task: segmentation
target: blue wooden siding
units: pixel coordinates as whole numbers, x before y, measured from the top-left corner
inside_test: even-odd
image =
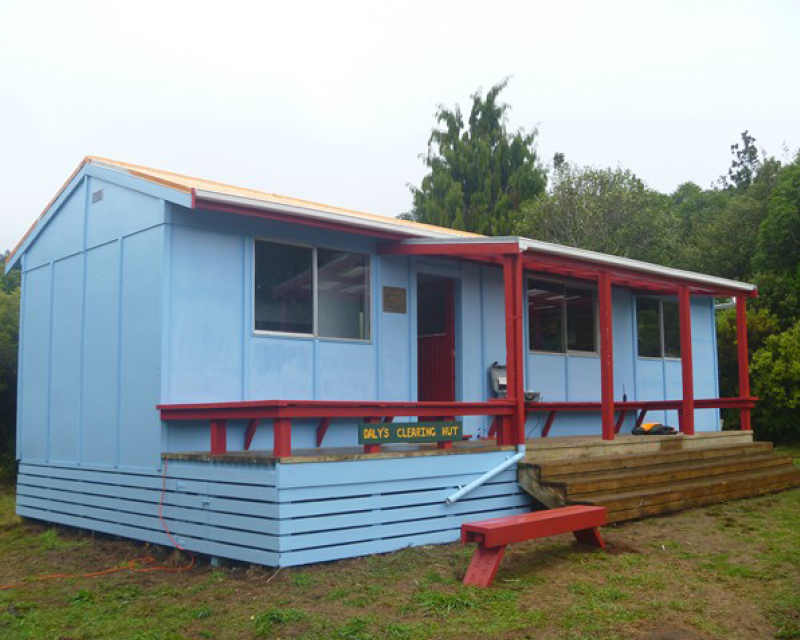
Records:
[[[457,398],[465,400],[483,400],[489,397],[487,368],[495,361],[505,362],[502,273],[500,269],[444,259],[375,256],[376,242],[363,237],[315,229],[302,229],[282,223],[172,207],[171,223],[169,297],[168,303],[169,331],[162,396],[165,402],[233,401],[272,398],[349,400],[416,400],[416,284],[419,274],[446,276],[456,280]],[[252,329],[253,238],[264,238],[372,253],[372,339],[362,342],[306,337],[257,334]],[[634,295],[626,289],[614,289],[615,397],[634,399],[680,398],[681,380],[679,361],[641,359],[636,354]],[[555,355],[529,352],[526,330],[526,388],[541,391],[546,401],[600,401],[599,357],[595,355]],[[716,397],[715,342],[711,299],[693,300],[693,338],[697,397]],[[552,435],[598,434],[598,413],[562,413]],[[407,315],[383,313],[381,296],[384,285],[406,287],[409,302]],[[182,429],[169,437],[171,450],[205,448],[208,428],[198,432]],[[355,429],[337,421],[325,440],[328,446],[355,445]],[[314,422],[298,422],[293,434],[297,446],[310,447],[314,445]],[[697,412],[697,429],[718,429],[718,411]],[[486,433],[488,419],[476,417],[466,419],[465,432],[475,434]],[[255,448],[271,447],[269,424],[256,435]],[[529,417],[528,432],[533,438],[540,432],[545,415]],[[655,413],[650,417],[676,424],[676,416]],[[629,415],[622,430],[632,429],[634,417]],[[236,449],[240,439],[235,436],[231,446]]]
[[[172,461],[168,466],[163,516],[180,545],[191,551],[273,566],[290,566],[396,550],[409,546],[458,540],[461,522],[521,513],[530,509],[530,500],[517,486],[514,470],[506,472],[455,505],[444,505],[445,497],[504,459],[505,453],[491,453],[396,459],[273,465],[216,464]],[[71,465],[25,463],[21,466],[17,492],[20,515],[166,545],[170,544],[157,515],[162,479],[156,471],[125,472]]]
[[[153,409],[160,396],[160,344],[165,218],[164,201],[83,172],[61,199],[59,210],[48,215],[49,224],[31,243],[22,259],[23,299],[20,355],[19,436],[18,456],[25,462],[68,464],[95,464],[113,467],[158,467],[161,448],[160,420]],[[92,193],[102,191],[103,198],[93,202]]]

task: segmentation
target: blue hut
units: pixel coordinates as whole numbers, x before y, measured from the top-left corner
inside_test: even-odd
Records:
[[[646,419],[680,427],[682,441],[720,435],[719,407],[739,407],[747,430],[751,406],[744,351],[741,398],[719,398],[713,297],[728,296],[738,300],[741,335],[745,336],[744,301],[757,293],[752,285],[522,238],[489,238],[235,187],[102,158],[88,157],[80,164],[10,256],[6,268],[22,268],[18,436],[18,513],[22,516],[169,545],[164,523],[186,550],[272,566],[297,565],[455,540],[462,522],[530,511],[532,497],[519,485],[515,464],[533,451],[546,452],[571,444],[645,446],[627,434]],[[163,523],[158,516],[163,484]]]

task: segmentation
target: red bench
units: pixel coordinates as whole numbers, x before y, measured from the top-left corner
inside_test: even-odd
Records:
[[[462,524],[461,539],[463,543],[479,543],[463,582],[467,585],[487,587],[492,584],[508,544],[560,534],[572,532],[579,543],[605,548],[605,544],[597,528],[606,523],[606,511],[604,507],[576,505],[565,507],[482,521]]]

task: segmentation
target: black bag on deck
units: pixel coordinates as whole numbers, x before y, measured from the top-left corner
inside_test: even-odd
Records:
[[[634,427],[632,431],[632,435],[670,435],[676,433],[676,429],[672,427],[664,425],[660,423],[646,423]]]

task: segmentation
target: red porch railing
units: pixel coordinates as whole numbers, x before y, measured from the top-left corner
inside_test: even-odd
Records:
[[[642,401],[634,401],[614,402],[613,407],[617,412],[614,427],[614,434],[618,434],[628,413],[638,411],[636,426],[641,425],[649,411],[666,410],[677,410],[679,417],[679,430],[683,433],[689,435],[693,434],[693,410],[692,414],[692,428],[690,433],[687,426],[688,422],[685,412],[685,399],[678,400]],[[592,412],[601,411],[603,407],[601,402],[541,402],[537,403],[526,403],[526,414],[541,412],[547,412],[547,417],[540,437],[547,437],[552,429],[557,414],[562,411],[577,412]],[[752,409],[758,399],[754,397],[731,397],[727,398],[695,399],[692,405],[693,409],[732,408],[738,408],[743,411]]]
[[[499,399],[486,402],[405,402],[315,401],[284,401],[280,400],[190,404],[163,404],[157,406],[163,421],[210,421],[210,450],[212,455],[224,455],[227,451],[227,426],[229,420],[247,420],[243,447],[248,450],[261,420],[271,420],[273,424],[273,456],[278,458],[291,456],[292,451],[292,419],[319,419],[316,437],[317,446],[320,446],[333,419],[357,419],[366,422],[390,422],[396,417],[414,417],[421,419],[451,420],[458,416],[492,416],[497,424],[498,444],[516,444],[516,434],[514,419],[517,407],[513,400]],[[366,453],[380,452],[380,445],[363,445]],[[451,441],[436,444],[443,449],[452,447]]]

